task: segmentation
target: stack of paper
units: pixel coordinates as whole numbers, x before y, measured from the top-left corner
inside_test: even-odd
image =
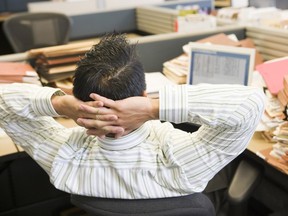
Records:
[[[189,14],[185,16],[179,16],[177,17],[175,27],[176,25],[175,31],[178,32],[195,32],[201,30],[209,29],[213,29],[216,28],[216,19],[214,16],[203,14]]]
[[[273,149],[273,147],[271,147],[266,149],[265,149],[258,152],[257,154],[262,158],[266,160],[266,161],[277,169],[281,171],[286,174],[288,174],[288,156],[286,155],[281,156],[283,157],[277,157],[273,156],[273,153],[271,153]]]
[[[39,76],[38,75],[34,69],[29,63],[15,62],[0,62],[0,83],[15,83],[13,82],[28,83],[41,84],[39,80]]]
[[[183,54],[171,60],[164,62],[163,67],[163,74],[165,74],[165,76],[177,84],[182,84],[186,83],[188,70],[188,65],[189,61],[188,56],[189,55]]]
[[[159,91],[161,88],[167,85],[174,85],[176,84],[170,81],[172,80],[167,79],[166,75],[165,77],[161,72],[147,72],[149,73],[145,73],[146,87],[146,91],[149,97],[158,97]]]
[[[271,145],[273,146],[261,150],[256,154],[273,166],[283,172],[287,174],[288,174],[288,125],[287,121],[277,125],[276,130],[274,130],[271,134],[273,139],[269,138],[270,135],[268,135],[268,139],[267,141],[270,142],[275,143]],[[267,138],[267,132],[266,130],[263,134],[265,139]]]

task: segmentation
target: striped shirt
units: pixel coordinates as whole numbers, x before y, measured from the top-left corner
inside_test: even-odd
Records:
[[[58,116],[51,103],[51,96],[60,89],[36,86],[29,84],[12,84],[0,86],[0,108],[1,126],[16,144],[20,146],[46,171],[55,187],[66,192],[75,194],[98,197],[130,199],[138,199],[166,197],[185,195],[203,191],[209,181],[216,173],[235,158],[245,149],[251,138],[264,110],[264,93],[258,88],[235,85],[214,85],[204,84],[192,86],[184,85],[169,86],[161,90],[159,94],[160,100],[159,116],[165,123],[156,120],[148,121],[139,128],[129,134],[118,139],[108,138],[100,138],[87,135],[85,129],[79,126],[72,128],[66,128],[53,119]],[[197,132],[189,133],[174,128],[169,122],[190,122],[202,125]]]

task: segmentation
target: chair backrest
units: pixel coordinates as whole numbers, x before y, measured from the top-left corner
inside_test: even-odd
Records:
[[[69,39],[71,24],[70,18],[64,14],[58,13],[43,12],[39,13],[32,13],[26,12],[9,16],[3,23],[3,29],[5,34],[13,49],[15,53],[23,52],[31,49],[51,46],[60,45],[67,43]]]
[[[71,201],[74,205],[87,212],[89,216],[133,216],[200,216],[215,216],[215,211],[214,207],[212,203],[208,197],[202,193],[196,193],[190,195],[178,197],[165,198],[153,199],[113,199],[103,198],[89,197],[77,195],[71,195]]]

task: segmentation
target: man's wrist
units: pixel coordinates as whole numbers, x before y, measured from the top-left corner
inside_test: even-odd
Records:
[[[151,99],[151,118],[154,119],[159,119],[159,99]]]
[[[63,104],[62,101],[63,98],[61,97],[66,96],[62,94],[58,94],[56,93],[52,95],[51,100],[52,105],[54,109],[59,115],[63,115],[62,110],[61,112],[62,104]]]

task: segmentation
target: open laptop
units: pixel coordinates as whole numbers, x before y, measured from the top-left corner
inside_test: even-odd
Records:
[[[189,67],[187,79],[187,83],[190,84],[208,83],[215,84],[235,84],[250,85],[252,80],[252,72],[254,71],[255,53],[255,49],[251,48],[238,47],[221,45],[207,44],[203,43],[191,42],[189,45]]]

